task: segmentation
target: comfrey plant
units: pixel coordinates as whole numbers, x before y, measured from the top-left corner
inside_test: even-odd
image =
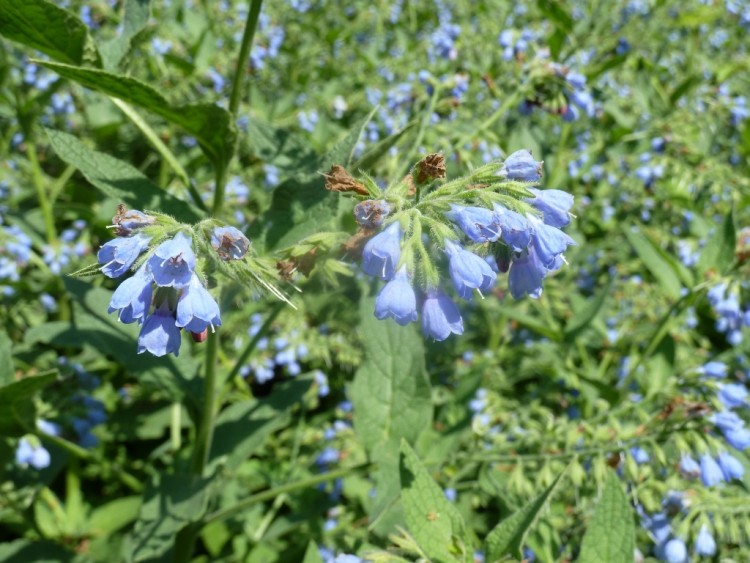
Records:
[[[206,275],[212,276],[216,272],[224,273],[233,279],[261,285],[284,300],[283,295],[267,281],[271,276],[258,261],[246,258],[251,245],[249,239],[236,228],[222,225],[214,219],[209,219],[192,226],[179,223],[164,214],[125,209],[121,204],[113,220],[113,228],[117,237],[103,245],[98,253],[99,266],[89,266],[78,274],[87,274],[97,269],[110,278],[117,278],[134,268],[135,274],[123,282],[115,291],[110,302],[108,312],[117,312],[118,320],[125,323],[137,323],[141,325],[138,341],[138,354],[147,351],[156,356],[163,356],[170,353],[179,354],[181,343],[181,331],[189,332],[195,342],[205,341],[209,329],[213,332],[221,324],[220,307],[205,286]]]
[[[361,231],[354,238],[362,244],[362,268],[365,273],[386,282],[375,300],[375,316],[379,319],[391,318],[401,326],[421,319],[424,336],[440,341],[463,332],[463,320],[457,304],[443,280],[449,276],[456,295],[463,300],[471,300],[476,295],[481,298],[494,288],[498,274],[507,272],[510,292],[517,300],[526,295],[536,298],[541,295],[543,279],[564,264],[563,252],[575,242],[560,229],[569,224],[573,196],[559,190],[541,190],[531,187],[541,179],[541,162],[535,161],[528,149],[510,154],[504,161],[494,161],[477,169],[466,177],[444,183],[445,165],[442,155],[429,155],[417,164],[410,174],[381,191],[371,179],[365,176],[360,183],[336,166],[327,177],[327,189],[357,194],[363,200],[355,206],[354,214]]]

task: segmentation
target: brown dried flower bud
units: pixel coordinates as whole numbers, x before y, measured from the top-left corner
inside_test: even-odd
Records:
[[[325,186],[327,190],[338,192],[354,192],[360,195],[366,196],[370,195],[365,186],[355,180],[342,166],[333,164],[328,174],[324,174],[326,181]]]
[[[279,273],[285,280],[290,281],[294,273],[298,272],[308,277],[315,266],[316,260],[317,249],[314,248],[301,256],[290,258],[286,260],[277,261],[276,266]]]
[[[375,233],[377,229],[368,229],[362,228],[348,239],[341,247],[344,255],[355,257],[361,256],[365,244]]]
[[[446,174],[445,157],[441,154],[429,154],[417,163],[417,176],[416,180],[419,185],[434,179],[445,178]]]

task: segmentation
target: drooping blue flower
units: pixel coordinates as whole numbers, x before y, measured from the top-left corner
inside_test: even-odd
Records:
[[[443,341],[452,334],[459,335],[463,333],[463,322],[458,308],[454,301],[438,289],[430,289],[427,293],[422,309],[422,327],[423,333],[426,337],[430,337],[437,341]]]
[[[570,194],[562,190],[552,189],[541,190],[533,188],[528,189],[536,196],[533,198],[528,198],[525,200],[537,209],[542,212],[544,223],[553,227],[560,228],[567,226],[570,222],[570,215],[569,211],[574,202],[574,197]]]
[[[498,204],[494,204],[494,208],[495,220],[501,231],[502,240],[516,252],[520,252],[527,248],[531,240],[532,234],[532,228],[528,220],[522,215],[516,212],[501,206]]]
[[[496,282],[496,275],[484,259],[471,252],[464,249],[459,245],[449,240],[445,240],[446,251],[449,256],[449,273],[459,296],[465,299],[471,299],[474,291],[485,292],[490,291]]]
[[[718,398],[726,408],[737,408],[745,406],[748,392],[744,385],[736,383],[725,383],[719,385]]]
[[[550,270],[556,269],[560,266],[556,262],[570,245],[576,245],[575,241],[568,235],[559,229],[555,227],[550,226],[535,218],[530,218],[534,228],[534,234],[532,238],[532,243],[535,249],[540,262],[544,267]]]
[[[724,475],[719,465],[711,455],[707,454],[703,454],[700,459],[701,479],[702,483],[707,487],[715,486],[723,481]]]
[[[123,281],[113,294],[109,304],[108,313],[119,310],[118,318],[121,322],[130,323],[137,321],[142,322],[149,311],[151,304],[153,292],[152,284],[153,280],[147,263],[140,267],[132,277]]]
[[[699,371],[704,375],[711,378],[720,379],[724,378],[727,374],[728,368],[726,364],[722,362],[718,361],[710,361],[705,364]]]
[[[182,292],[177,303],[176,318],[176,326],[194,333],[201,333],[210,326],[213,332],[215,326],[221,326],[220,310],[216,302],[203,285],[197,275],[193,274],[190,284]]]
[[[687,454],[683,454],[680,460],[679,465],[679,470],[682,475],[687,478],[697,478],[700,474],[700,467],[693,457]]]
[[[363,250],[363,259],[362,268],[368,274],[385,280],[389,280],[394,276],[396,267],[400,258],[400,253],[401,231],[399,223],[396,221],[387,227],[380,233],[368,241]]]
[[[212,246],[219,256],[224,260],[235,260],[242,259],[246,254],[249,248],[250,242],[248,238],[240,231],[236,228],[231,226],[219,227],[214,229],[211,235],[211,242]]]
[[[663,550],[663,554],[664,560],[668,563],[687,563],[688,559],[687,548],[683,540],[677,538],[673,538],[666,543]]]
[[[741,479],[744,474],[744,467],[740,461],[726,451],[721,451],[718,456],[718,462],[726,481],[729,482],[734,479]]]
[[[704,524],[701,528],[695,540],[695,546],[694,544],[695,551],[698,555],[706,557],[711,557],[715,555],[717,546],[714,538],[708,529],[708,527]]]
[[[505,173],[508,179],[512,180],[530,182],[535,182],[540,181],[543,162],[535,161],[530,151],[526,149],[522,149],[514,152],[507,157],[504,162],[501,173]]]
[[[166,300],[164,300],[145,321],[141,329],[138,339],[138,353],[140,354],[147,351],[156,356],[160,357],[173,352],[178,357],[181,343],[181,334],[180,330],[175,323],[175,313],[170,308]]]
[[[455,222],[470,239],[478,243],[493,242],[498,240],[501,235],[501,230],[497,224],[496,215],[489,209],[478,207],[468,207],[456,205],[452,205],[450,211],[445,214],[451,221]]]
[[[36,469],[44,469],[50,465],[51,458],[49,452],[41,444],[37,445],[33,445],[28,439],[24,437],[19,440],[15,455],[16,463],[23,466],[30,465]]]
[[[542,293],[542,283],[547,271],[539,259],[534,248],[530,247],[527,251],[512,259],[509,271],[508,282],[511,295],[516,299],[521,299],[524,295],[528,295],[533,298],[539,298]]]
[[[125,212],[119,213],[115,216],[113,221],[116,234],[121,237],[126,237],[131,235],[132,231],[154,224],[156,219],[152,216],[137,210],[126,210]]]
[[[731,446],[740,451],[742,451],[750,447],[750,430],[744,427],[735,427],[723,431],[723,435],[725,439]]]
[[[647,463],[650,461],[650,457],[647,451],[642,448],[638,447],[630,447],[630,453],[636,463],[639,464]]]
[[[133,264],[141,253],[147,248],[151,238],[137,232],[135,235],[128,237],[118,237],[105,243],[100,249],[97,255],[99,263],[103,265],[101,270],[107,277],[116,278],[124,274]]]
[[[416,297],[414,290],[410,284],[405,266],[402,266],[395,275],[380,291],[375,301],[375,308],[374,315],[380,320],[390,317],[394,319],[398,324],[403,326],[409,323],[417,320]]]
[[[166,241],[159,245],[148,262],[153,278],[158,286],[165,287],[183,288],[188,286],[192,278],[196,260],[192,248],[192,238],[179,231],[174,238]]]

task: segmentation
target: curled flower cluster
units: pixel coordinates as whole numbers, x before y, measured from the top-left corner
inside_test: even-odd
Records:
[[[191,333],[195,341],[204,341],[209,327],[213,330],[221,324],[219,306],[204,286],[199,273],[191,236],[180,230],[172,237],[162,241],[141,263],[133,276],[122,283],[113,294],[108,312],[118,311],[118,320],[127,323],[137,322],[142,325],[138,340],[138,353],[148,351],[154,355],[179,354],[182,328]],[[101,247],[98,257],[102,272],[109,277],[115,278],[121,276],[133,266],[141,254],[149,249],[153,239],[147,228],[157,222],[154,217],[138,211],[127,211],[116,216],[114,221],[117,237]],[[210,244],[221,260],[234,260],[243,258],[249,247],[249,240],[235,227],[216,227],[211,233]]]
[[[569,224],[573,197],[564,191],[528,189],[533,196],[525,200],[540,216],[519,213],[495,202],[492,208],[452,204],[443,215],[452,227],[438,244],[448,262],[448,272],[457,296],[470,301],[476,291],[481,295],[492,290],[499,272],[508,272],[510,292],[517,300],[527,294],[535,298],[541,296],[543,279],[551,272],[560,268],[564,262],[563,253],[574,241],[560,229]],[[387,223],[392,206],[385,200],[367,200],[355,206],[355,219],[365,231],[386,226],[365,244],[362,255],[362,268],[365,273],[387,282],[376,297],[375,316],[379,319],[391,318],[401,325],[417,321],[421,307],[423,335],[441,341],[453,334],[463,334],[463,321],[456,302],[433,281],[427,280],[418,296],[414,288],[414,273],[403,258],[403,225],[397,218]],[[510,155],[495,174],[505,180],[519,182],[537,182],[541,176],[541,163],[534,160],[530,152],[524,149]],[[427,157],[419,166],[425,167],[431,157]]]

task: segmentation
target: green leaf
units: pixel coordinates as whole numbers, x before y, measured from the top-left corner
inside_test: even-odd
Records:
[[[57,372],[34,376],[30,376],[0,387],[0,435],[7,437],[17,437],[36,430],[36,412],[33,400],[34,395],[56,380]]]
[[[289,424],[291,420],[291,408],[302,401],[303,396],[311,386],[311,379],[296,379],[275,387],[273,394],[260,400],[252,400],[234,404],[223,411],[217,419],[210,459],[212,464],[218,464],[225,455],[227,457],[226,464],[228,468],[236,468],[264,443],[268,436]],[[210,472],[214,465],[209,465]]]
[[[647,236],[639,232],[635,232],[626,226],[624,230],[625,235],[643,263],[655,278],[659,281],[667,296],[674,300],[679,299],[682,286],[680,279],[676,270],[676,266],[673,260]]]
[[[165,556],[173,547],[176,534],[184,527],[190,523],[199,521],[205,513],[207,506],[206,488],[210,480],[197,478],[191,475],[170,475],[158,473],[144,494],[144,500],[132,536],[133,561],[140,561]]]
[[[306,174],[287,180],[274,190],[272,202],[266,217],[265,243],[267,251],[289,247],[311,235],[322,231],[337,230],[334,225],[339,215],[340,195],[326,191],[322,173],[328,172],[332,164],[338,164],[345,167],[349,166],[354,150],[364,128],[373,115],[372,111],[367,117],[362,120],[340,141],[333,146],[318,162],[315,168],[315,173]]]
[[[462,560],[465,553],[472,552],[470,546],[466,545],[466,531],[463,519],[457,509],[445,497],[444,493],[428,473],[415,453],[405,440],[401,440],[400,472],[401,494],[406,522],[409,530],[419,546],[430,559],[438,563]]]
[[[582,332],[587,328],[600,312],[614,285],[615,278],[612,277],[604,288],[601,289],[593,299],[588,300],[586,305],[581,311],[576,311],[574,315],[570,320],[565,330],[565,341],[570,342],[574,340]]]
[[[593,517],[583,538],[579,559],[579,563],[599,563],[603,561],[610,563],[632,563],[634,557],[635,543],[635,528],[632,508],[627,499],[621,483],[614,471],[610,471],[602,494]]]
[[[75,81],[84,86],[144,108],[181,127],[196,138],[204,152],[217,169],[225,169],[234,152],[237,135],[237,129],[229,112],[215,104],[192,104],[176,106],[169,103],[156,89],[131,77],[114,74],[106,71],[43,61],[37,62],[64,77]]]
[[[5,332],[0,332],[0,358],[4,358],[6,360],[0,362],[0,386],[13,382],[15,377],[15,371],[13,363],[12,348],[12,342],[9,337]]]
[[[522,560],[522,548],[527,534],[541,512],[545,507],[565,472],[564,470],[548,488],[537,497],[515,512],[496,526],[489,534],[486,539],[486,552],[488,561],[496,561],[507,554]]]
[[[86,63],[101,67],[101,59],[94,42],[89,33],[89,28],[78,18],[70,12],[46,0],[0,0],[0,35],[42,52],[52,58],[69,64],[80,65]]]
[[[569,33],[573,27],[573,20],[566,10],[563,3],[562,3],[557,0],[537,0],[537,5],[540,10],[553,24],[564,32]]]
[[[152,182],[138,170],[127,163],[106,154],[90,149],[76,137],[67,133],[50,129],[45,129],[54,150],[63,161],[76,167],[88,181],[106,195],[121,201],[131,208],[146,210],[157,210],[175,217],[178,221],[193,222],[201,218],[200,212],[190,204],[171,195]]]
[[[250,116],[247,125],[247,134],[248,144],[253,153],[267,164],[271,164],[288,173],[298,175],[302,173],[312,174],[318,171],[319,157],[310,147],[308,142],[288,130],[281,128],[277,128],[266,122]]]
[[[736,233],[731,211],[726,217],[722,225],[715,228],[710,234],[707,243],[701,252],[697,267],[700,272],[705,272],[712,270],[719,274],[726,274],[734,262],[735,257]]]
[[[143,499],[139,496],[130,496],[115,499],[93,510],[89,518],[89,523],[88,532],[93,535],[108,535],[122,528],[136,519]]]
[[[32,541],[21,539],[0,544],[0,561],[12,562],[13,561],[22,562],[47,563],[65,563],[72,562],[76,556],[73,552],[67,550],[58,543],[46,540],[42,540],[36,539]]]
[[[308,544],[302,563],[323,563],[323,560],[320,554],[316,544],[311,540]]]
[[[134,40],[147,26],[150,16],[150,0],[125,0],[124,13],[121,33],[116,37],[103,45],[101,49],[105,68],[108,70],[115,70],[121,62],[125,56],[129,53],[133,46]]]
[[[354,404],[354,426],[360,442],[370,454],[384,442],[393,441],[399,442],[402,437],[412,444],[424,429],[428,428],[432,420],[432,408],[430,384],[425,372],[423,340],[414,325],[402,327],[389,320],[379,321],[373,316],[374,300],[365,297],[361,305],[361,333],[364,349],[364,361],[355,374],[351,389],[351,397]]]

